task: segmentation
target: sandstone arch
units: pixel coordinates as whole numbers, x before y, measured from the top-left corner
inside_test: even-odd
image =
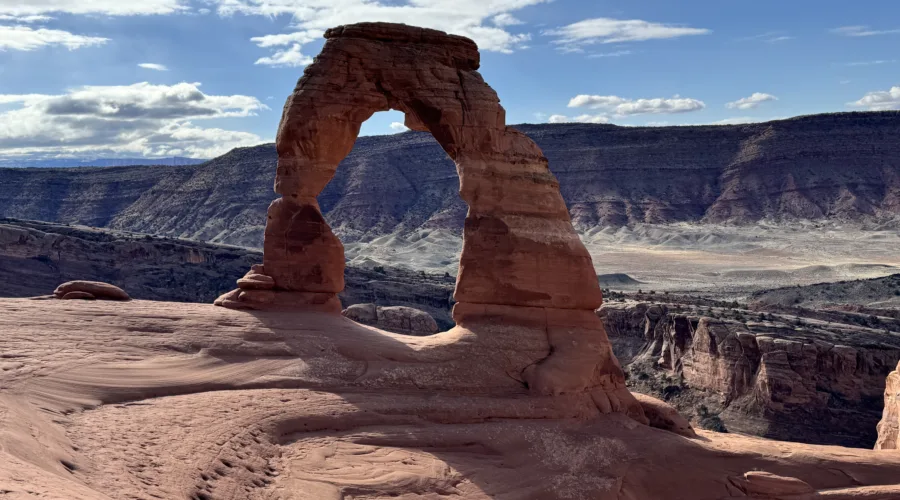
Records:
[[[303,75],[285,106],[277,137],[278,165],[274,191],[282,196],[270,205],[265,235],[264,264],[239,282],[240,289],[218,299],[217,304],[233,308],[272,309],[298,308],[340,313],[337,295],[343,288],[344,249],[322,216],[316,199],[354,144],[362,123],[376,112],[394,109],[405,113],[407,127],[431,133],[456,164],[460,180],[460,194],[469,206],[455,294],[454,318],[458,326],[481,336],[523,336],[526,329],[542,337],[538,358],[521,362],[522,378],[532,390],[551,394],[599,389],[597,405],[608,411],[629,409],[642,417],[638,404],[624,388],[624,377],[594,310],[601,305],[602,296],[590,256],[573,229],[558,183],[540,149],[527,136],[505,125],[505,113],[497,95],[478,73],[479,51],[473,41],[437,31],[385,23],[364,23],[327,30],[325,47]],[[604,394],[619,394],[611,400]]]

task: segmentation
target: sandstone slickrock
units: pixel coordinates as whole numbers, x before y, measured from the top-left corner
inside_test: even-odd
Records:
[[[54,292],[55,297],[62,299],[84,299],[89,298],[101,300],[105,300],[126,301],[132,299],[123,289],[107,283],[90,281],[71,281],[59,285]]]
[[[399,333],[422,336],[438,333],[439,329],[438,325],[432,316],[426,312],[413,308],[401,306],[391,306],[383,307],[370,303],[365,304],[355,304],[342,311],[342,315],[356,322],[377,327],[384,330]]]
[[[330,314],[234,311],[209,305],[142,301],[72,303],[0,298],[0,497],[72,500],[140,498],[231,500],[325,500],[345,497],[543,500],[717,500],[748,497],[747,483],[783,493],[760,498],[787,498],[788,489],[805,482],[819,499],[899,498],[900,453],[805,445],[700,430],[698,440],[642,425],[620,413],[604,414],[580,393],[549,397],[533,395],[505,372],[521,355],[521,348],[461,332],[415,337],[382,332]],[[756,478],[758,471],[789,479]]]
[[[573,228],[558,183],[540,149],[527,136],[505,125],[505,113],[497,96],[478,73],[480,54],[472,40],[432,30],[380,23],[363,23],[327,30],[325,45],[313,64],[309,65],[286,103],[277,135],[278,164],[274,188],[281,197],[270,204],[265,232],[263,274],[275,281],[272,290],[258,291],[251,273],[238,288],[215,301],[223,307],[268,310],[312,309],[340,313],[337,295],[344,287],[344,248],[322,216],[317,199],[353,146],[363,122],[376,112],[392,109],[404,112],[409,128],[430,132],[458,167],[461,196],[468,206],[452,316],[459,328],[485,336],[518,335],[498,328],[498,324],[516,325],[544,338],[546,352],[515,374],[537,394],[589,392],[602,410],[629,413],[644,422],[640,406],[624,388],[624,375],[612,352],[601,322],[593,312],[603,302],[590,255]]]
[[[878,439],[875,446],[876,449],[885,450],[900,450],[900,363],[898,363],[897,369],[889,375],[886,384],[884,396],[884,401],[885,405],[882,419],[878,426]]]
[[[683,401],[682,412],[703,405],[722,409],[719,414],[728,429],[761,436],[805,442],[870,448],[876,439],[875,426],[880,416],[885,377],[900,358],[900,336],[869,328],[821,321],[797,327],[797,319],[776,317],[761,320],[757,315],[744,322],[706,317],[690,310],[674,311],[675,305],[636,303],[605,304],[597,313],[607,325],[616,352],[626,351],[631,386],[648,389],[654,373],[670,378],[659,388],[666,396],[674,395],[673,401]]]

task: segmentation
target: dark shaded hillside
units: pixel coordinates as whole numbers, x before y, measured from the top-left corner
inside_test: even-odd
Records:
[[[760,220],[828,219],[879,223],[900,220],[900,112],[817,115],[767,123],[735,126],[633,127],[582,124],[526,125],[516,126],[535,140],[549,159],[577,227],[618,226],[636,222],[659,223],[686,221],[749,223]],[[54,169],[0,169],[0,216],[73,223],[255,247],[261,244],[266,208],[275,196],[271,189],[276,157],[272,144],[237,150],[197,166]],[[429,134],[411,132],[394,136],[362,137],[320,197],[322,209],[341,237],[348,241],[421,228],[460,230],[467,209],[457,195],[458,181],[453,164]]]
[[[30,297],[50,294],[60,283],[73,280],[88,280],[109,282],[121,287],[138,299],[210,303],[221,294],[235,288],[235,281],[246,273],[252,264],[262,263],[262,253],[242,248],[85,227],[0,218],[0,297]],[[450,309],[455,277],[439,276],[382,266],[376,269],[349,267],[345,271],[346,289],[339,295],[344,306],[360,303],[409,306],[429,312],[443,329],[451,327]]]

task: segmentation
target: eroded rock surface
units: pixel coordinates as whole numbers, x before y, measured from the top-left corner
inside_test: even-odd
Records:
[[[885,406],[882,419],[878,426],[878,439],[874,448],[884,450],[900,450],[900,364],[898,364],[897,369],[888,376],[884,395]]]
[[[430,132],[457,166],[461,196],[468,206],[452,316],[459,329],[481,336],[544,337],[538,356],[525,363],[515,377],[539,395],[589,391],[604,411],[625,412],[645,422],[640,406],[624,387],[624,373],[613,355],[602,324],[593,312],[603,301],[590,256],[574,230],[557,181],[539,147],[525,135],[505,125],[505,113],[496,94],[479,75],[480,54],[472,40],[431,30],[384,23],[362,23],[327,30],[325,45],[313,64],[309,65],[285,105],[277,137],[278,164],[274,191],[281,196],[269,206],[265,235],[263,265],[239,282],[239,289],[222,296],[215,304],[235,309],[341,311],[337,296],[344,288],[344,248],[323,217],[317,199],[357,140],[361,124],[376,112],[394,109],[405,113],[408,128]],[[261,273],[272,279],[273,287],[263,290],[259,288]]]
[[[770,315],[761,319],[757,314],[743,321],[708,317],[689,309],[675,310],[676,305],[637,303],[605,304],[597,313],[606,323],[615,350],[626,359],[631,376],[629,384],[638,390],[659,391],[683,411],[700,416],[695,409],[702,404],[719,415],[728,429],[768,437],[806,442],[864,447],[871,447],[876,438],[875,426],[881,415],[884,379],[900,358],[900,335],[856,326],[813,321],[799,326],[796,319]],[[711,311],[722,316],[724,311]],[[754,314],[745,311],[734,314]],[[650,387],[659,381],[657,389]]]
[[[410,335],[424,336],[439,333],[438,324],[432,316],[426,312],[409,307],[399,306],[380,306],[370,303],[353,305],[342,311],[342,315],[356,322],[376,327],[388,331]]]
[[[397,498],[591,500],[655,499],[710,500],[747,497],[763,490],[770,500],[805,490],[815,498],[899,498],[900,453],[804,445],[700,430],[697,440],[642,425],[621,413],[602,413],[587,393],[536,396],[511,377],[523,349],[496,343],[504,337],[482,337],[457,331],[419,338],[382,332],[327,313],[241,312],[209,305],[141,301],[72,303],[0,298],[0,497],[75,500],[139,498],[230,500],[327,500],[343,498],[393,499]]]

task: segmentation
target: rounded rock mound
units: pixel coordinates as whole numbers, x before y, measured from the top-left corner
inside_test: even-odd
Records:
[[[118,287],[107,283],[90,281],[71,281],[59,285],[53,293],[56,298],[70,300],[74,299],[91,300],[95,299],[100,300],[127,301],[132,299],[125,291]]]
[[[343,316],[358,323],[376,327],[380,329],[408,335],[421,336],[432,335],[438,333],[439,328],[434,318],[428,313],[414,308],[402,306],[390,306],[386,307],[378,306],[372,303],[351,305],[342,312]]]

